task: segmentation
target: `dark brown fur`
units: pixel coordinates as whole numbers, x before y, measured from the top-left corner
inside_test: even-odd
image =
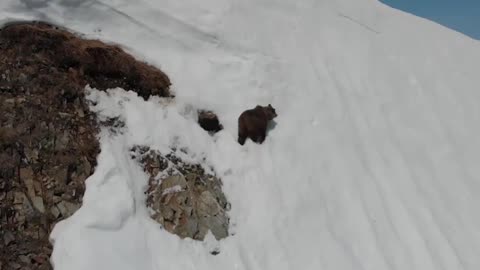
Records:
[[[217,115],[214,113],[210,111],[199,111],[198,118],[198,122],[201,127],[205,130],[212,134],[217,132],[223,129],[223,127],[220,123]]]
[[[270,104],[267,106],[257,106],[253,109],[247,110],[242,113],[239,118],[238,135],[238,142],[242,145],[244,144],[247,138],[249,138],[253,141],[261,144],[265,140],[267,129],[268,122],[277,116],[274,108]]]

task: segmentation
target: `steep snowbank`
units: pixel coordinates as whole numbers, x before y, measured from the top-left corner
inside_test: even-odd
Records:
[[[118,137],[103,136],[98,169],[88,181],[83,206],[75,215],[56,227],[52,237],[55,241],[53,260],[56,269],[319,269],[480,269],[480,216],[476,208],[480,202],[480,175],[479,94],[480,43],[428,21],[388,8],[374,0],[286,1],[275,0],[209,1],[172,1],[142,0],[133,4],[128,0],[60,1],[7,0],[0,4],[0,14],[11,19],[36,18],[51,20],[88,35],[123,44],[135,55],[161,67],[172,79],[177,98],[173,104],[164,104],[156,99],[146,102],[128,92],[112,91],[109,96],[92,90],[90,98],[99,102],[95,109],[100,115],[119,115],[126,120],[126,134]],[[182,240],[163,231],[146,216],[143,191],[148,177],[127,156],[128,147],[136,144],[146,144],[163,151],[173,145],[187,147],[191,160],[200,161],[204,156],[224,180],[225,192],[232,204],[231,215],[234,235],[217,244],[211,239],[205,243]],[[248,143],[242,148],[236,143],[237,119],[240,112],[255,105],[273,103],[279,116],[264,145]],[[193,109],[205,107],[216,110],[225,129],[212,138],[195,124]],[[213,256],[208,252],[218,244],[220,255]]]

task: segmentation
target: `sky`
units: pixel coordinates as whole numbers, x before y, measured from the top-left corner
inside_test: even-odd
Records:
[[[480,40],[480,0],[380,0],[384,3],[390,6],[413,14],[417,16],[425,18],[438,23],[462,33],[478,40]]]

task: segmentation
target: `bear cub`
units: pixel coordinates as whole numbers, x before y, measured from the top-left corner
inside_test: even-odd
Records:
[[[223,127],[220,123],[218,118],[216,114],[211,111],[206,111],[202,110],[198,112],[198,122],[201,127],[212,135],[213,134],[223,129]]]
[[[270,104],[267,106],[261,106],[257,105],[254,109],[247,110],[243,112],[240,116],[238,120],[238,144],[244,145],[247,138],[249,138],[256,143],[261,144],[265,140],[267,129],[268,122],[277,116],[275,109]]]

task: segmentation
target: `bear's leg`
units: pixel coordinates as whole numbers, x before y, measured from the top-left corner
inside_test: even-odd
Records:
[[[264,141],[266,137],[266,125],[265,128],[262,128],[256,137],[256,140],[255,141],[260,144],[262,144]]]
[[[239,135],[238,142],[240,145],[244,145],[245,141],[246,141],[246,137],[243,137]]]
[[[241,116],[239,120],[238,131],[238,143],[243,146],[248,136],[248,134],[243,120]]]
[[[239,127],[238,136],[238,143],[242,145],[244,145],[245,142],[248,136],[245,131],[245,128],[241,126]]]

